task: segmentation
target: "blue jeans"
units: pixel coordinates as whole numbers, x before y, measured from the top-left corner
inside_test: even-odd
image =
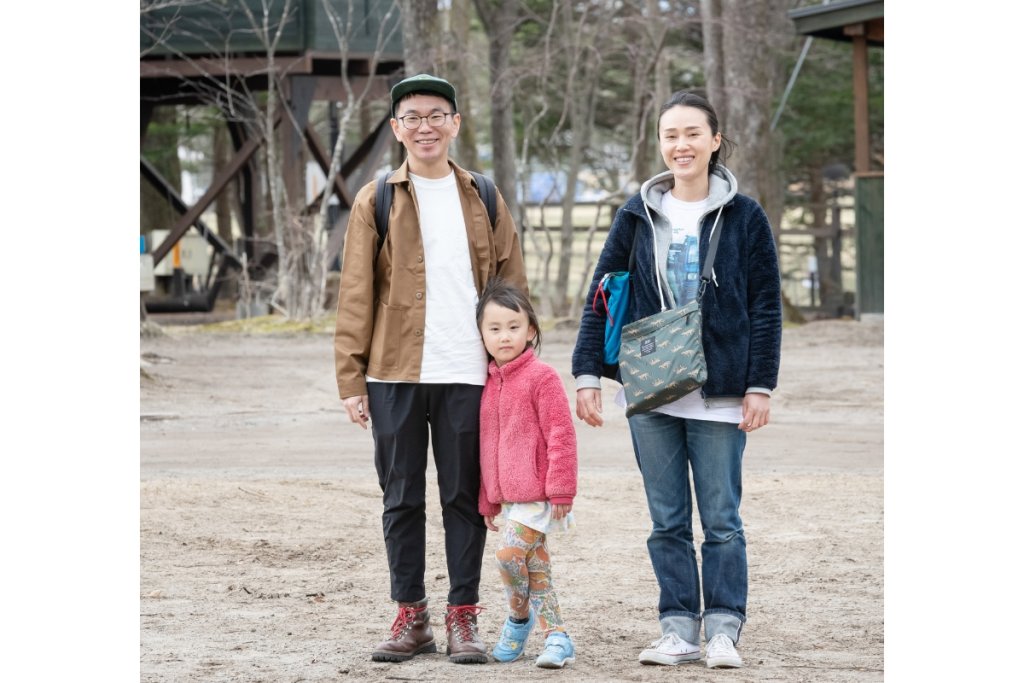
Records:
[[[702,616],[707,640],[722,632],[736,642],[746,617],[747,583],[748,579],[745,540],[739,509],[742,489],[741,468],[746,435],[736,424],[681,418],[648,411],[628,418],[635,453],[643,480],[653,527],[647,542],[650,557],[660,588],[659,611],[663,634],[674,632],[688,642],[698,644]],[[698,575],[692,528],[692,506],[689,473],[690,469],[704,538],[701,548],[702,568]],[[701,613],[701,586],[705,610]]]

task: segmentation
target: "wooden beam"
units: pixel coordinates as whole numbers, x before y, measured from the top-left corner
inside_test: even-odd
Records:
[[[230,181],[250,159],[262,144],[262,140],[254,137],[249,139],[235,155],[218,176],[214,178],[206,192],[179,220],[159,247],[154,250],[153,255],[154,266],[158,264],[196,221]],[[275,122],[275,129],[281,120],[280,115]]]
[[[859,35],[855,33],[852,37],[853,45],[853,79],[855,146],[855,172],[860,173],[870,172],[870,152],[868,90],[868,54],[866,32],[862,30]]]
[[[162,193],[175,210],[180,214],[185,214],[188,210],[188,206],[173,187],[145,157],[140,157],[142,174],[158,191]],[[201,220],[197,219],[195,224],[200,233],[215,250],[223,255],[231,261],[233,265],[240,267],[241,263],[232,251],[230,246]]]
[[[281,158],[283,178],[290,205],[297,208],[306,204],[305,188],[306,165],[302,141],[303,131],[307,124],[313,96],[314,83],[311,78],[304,76],[293,76],[282,80],[285,90],[282,94],[291,113],[289,124],[285,126],[280,137],[281,141]]]
[[[251,164],[245,164],[241,170],[241,182],[239,202],[241,211],[241,220],[244,237],[245,251],[250,262],[254,256],[252,241],[255,236],[256,226],[254,170]],[[231,119],[227,112],[223,112],[226,125],[231,136],[233,148],[237,152],[244,144],[247,136],[245,127],[240,123]]]
[[[266,75],[270,71],[269,60],[263,57],[216,58],[208,57],[199,57],[192,59],[154,60],[140,60],[140,78],[165,78],[170,77],[183,78],[206,77],[210,76],[219,77],[250,77],[256,75]],[[274,60],[276,72],[283,76],[291,74],[307,74],[312,72],[312,59],[307,55],[277,55]]]
[[[318,164],[325,175],[329,176],[331,154],[322,146],[311,123],[306,125],[305,132],[305,139],[310,150],[311,155]],[[344,178],[339,171],[334,178],[333,193],[338,196],[343,208],[351,208],[353,203],[353,197],[344,184]],[[329,196],[325,189],[325,198]]]

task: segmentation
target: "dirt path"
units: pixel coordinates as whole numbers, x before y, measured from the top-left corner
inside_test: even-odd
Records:
[[[456,666],[441,655],[421,656],[399,666],[369,662],[369,652],[393,620],[380,524],[380,496],[373,467],[371,437],[343,419],[334,384],[329,334],[248,336],[169,328],[166,336],[142,339],[141,422],[141,668],[143,681],[536,680],[654,681],[680,675],[696,680],[772,681],[880,681],[883,677],[882,322],[828,321],[785,330],[780,386],[773,401],[773,424],[748,438],[742,511],[751,566],[748,618],[739,647],[747,666],[734,672],[708,671],[699,663],[676,668],[644,667],[635,660],[640,649],[657,636],[657,588],[645,547],[649,521],[624,417],[613,404],[611,382],[605,393],[606,426],[598,431],[578,423],[581,467],[576,532],[555,542],[552,552],[563,612],[578,647],[578,663],[559,673],[532,667],[539,643],[530,641],[525,659],[510,665]],[[438,616],[447,590],[436,487],[428,483],[428,592]],[[481,586],[481,632],[492,645],[504,616],[504,600],[492,558],[495,540],[489,535]],[[545,339],[542,357],[561,370],[569,393],[572,333],[552,332]],[[434,631],[443,650],[443,627]]]

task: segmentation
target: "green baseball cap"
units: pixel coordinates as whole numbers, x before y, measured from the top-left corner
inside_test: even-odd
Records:
[[[404,79],[391,88],[392,117],[395,113],[396,107],[400,100],[411,93],[424,92],[435,94],[447,99],[452,104],[453,110],[457,112],[456,94],[454,86],[444,79],[428,74],[423,73]]]

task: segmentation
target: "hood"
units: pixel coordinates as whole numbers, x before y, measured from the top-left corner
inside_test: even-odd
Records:
[[[666,262],[668,250],[671,239],[671,227],[666,216],[661,211],[662,196],[673,187],[674,181],[671,171],[666,170],[646,181],[641,187],[640,196],[653,232],[653,254],[660,283],[667,282]],[[702,219],[710,213],[718,211],[732,200],[738,192],[738,183],[734,175],[723,165],[717,164],[709,177],[709,205]],[[658,286],[663,311],[666,307],[666,299],[670,308],[675,306],[675,300],[669,288]],[[712,268],[712,280],[717,282]]]
[[[709,177],[709,212],[717,209],[732,200],[738,191],[738,182],[734,175],[722,164],[717,164]],[[648,208],[661,214],[661,197],[672,188],[674,183],[671,171],[667,170],[645,181],[641,187],[640,195]]]

